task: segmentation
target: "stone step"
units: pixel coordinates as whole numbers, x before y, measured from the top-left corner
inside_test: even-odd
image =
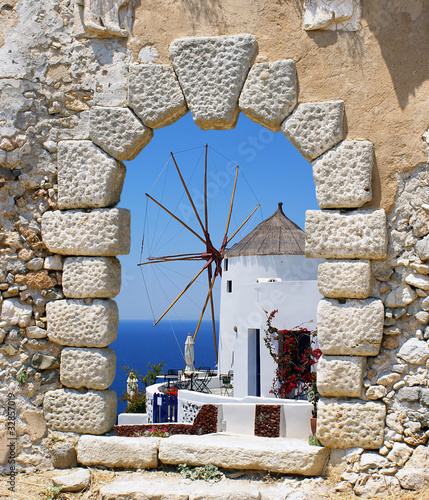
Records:
[[[324,500],[325,496],[321,496],[310,487],[306,492],[296,484],[277,483],[271,484],[263,482],[252,482],[245,480],[233,480],[224,478],[219,482],[212,483],[201,480],[192,481],[165,475],[162,480],[142,478],[115,481],[100,488],[100,500],[235,500]]]
[[[185,463],[192,467],[210,464],[227,469],[258,470],[307,476],[319,476],[329,456],[329,449],[310,445],[301,440],[238,435],[221,433],[199,436],[191,435],[174,435],[167,438],[135,438],[111,436],[83,436],[79,439],[77,454],[78,462],[87,466],[125,467],[130,468],[156,468],[159,462],[171,465]]]

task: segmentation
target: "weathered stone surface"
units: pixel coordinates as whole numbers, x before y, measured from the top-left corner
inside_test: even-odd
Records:
[[[91,304],[87,304],[82,300],[60,300],[49,302],[46,306],[47,328],[44,332],[47,333],[50,340],[59,344],[78,347],[105,347],[116,340],[119,318],[117,304],[112,300],[106,300],[94,299]]]
[[[404,465],[412,453],[413,449],[405,443],[395,442],[390,452],[388,453],[387,458],[393,462],[400,466]]]
[[[63,266],[62,257],[61,255],[48,255],[44,260],[44,268],[48,270],[62,270]]]
[[[425,471],[422,469],[413,469],[406,467],[398,472],[395,476],[399,481],[402,488],[409,490],[420,490],[423,488],[425,481]]]
[[[329,298],[352,298],[361,299],[369,297],[371,293],[371,266],[369,261],[329,260],[318,265],[318,287],[321,294]]]
[[[65,441],[58,441],[57,443],[53,444],[51,448],[50,455],[52,463],[55,468],[63,469],[68,468],[75,467],[77,464],[75,447],[73,443]]]
[[[417,242],[416,246],[416,250],[418,255],[422,261],[426,261],[429,260],[429,235],[427,236],[426,236],[421,240]]]
[[[380,399],[386,396],[387,392],[387,388],[381,385],[374,385],[376,386],[371,386],[367,389],[366,393],[366,397],[370,400],[375,400]]]
[[[378,354],[383,334],[384,307],[382,301],[377,299],[357,300],[348,300],[344,305],[333,299],[322,299],[319,303],[317,315],[319,344],[323,354],[338,355],[374,356]]]
[[[114,351],[109,348],[85,348],[65,347],[61,353],[60,378],[61,382],[64,386],[77,389],[82,388],[101,390],[107,389],[114,380],[116,367],[116,356]]]
[[[112,429],[116,419],[117,400],[115,392],[111,390],[101,391],[97,391],[91,390],[83,393],[70,389],[58,389],[60,390],[48,391],[45,395],[43,405],[44,413],[47,424],[50,429],[59,431],[92,434],[104,434]]]
[[[402,359],[408,363],[416,365],[422,365],[426,362],[429,357],[429,347],[426,341],[419,340],[415,338],[411,338],[405,342],[400,349],[397,356]]]
[[[260,438],[256,440],[250,440],[248,436],[216,436],[216,440],[208,436],[197,436],[175,435],[167,439],[160,440],[159,447],[159,460],[166,464],[173,464],[186,463],[193,466],[204,465],[210,463],[220,467],[240,469],[251,469],[275,471],[287,474],[314,475],[320,474],[329,451],[324,448],[311,446],[304,444],[295,447],[284,440],[277,441],[273,439],[268,446],[267,438]]]
[[[261,63],[253,65],[248,75],[239,98],[239,105],[240,109],[243,113],[254,121],[276,132],[280,131],[280,125],[293,110],[297,103],[297,93],[298,95],[296,69],[294,60],[280,60],[272,63]]]
[[[76,469],[70,473],[58,476],[54,476],[52,479],[54,486],[61,486],[61,492],[75,492],[80,491],[88,487],[90,483],[91,478],[91,474],[89,470],[85,469]]]
[[[43,416],[43,412],[39,409],[29,410],[30,409],[23,411],[23,417],[25,421],[28,425],[27,430],[31,440],[33,443],[38,441],[44,437],[47,429],[45,420]]]
[[[26,334],[27,338],[34,339],[39,339],[47,337],[47,330],[39,327],[37,326],[31,326],[26,328]]]
[[[307,160],[311,161],[318,157],[341,141],[344,135],[344,101],[325,101],[327,102],[307,103],[300,104],[291,115],[282,123],[281,130],[285,135]]]
[[[145,127],[128,108],[92,107],[90,113],[90,136],[93,142],[99,146],[106,152],[118,160],[123,161],[129,161],[135,158],[150,141],[153,136],[153,131],[149,128]]]
[[[57,280],[53,277],[49,275],[47,271],[37,271],[39,272],[28,273],[24,275],[15,275],[15,281],[17,284],[26,285],[31,288],[40,289],[48,289],[53,287],[57,284]]]
[[[329,212],[310,210],[306,212],[305,232],[306,238],[305,249],[307,257],[313,257],[357,259],[381,259],[386,257],[387,247],[386,220],[384,210],[373,210],[354,212],[343,214],[333,211]]]
[[[54,356],[45,355],[38,353],[34,353],[31,360],[31,365],[34,369],[41,370],[48,370],[52,369],[59,368],[60,364],[59,359]]]
[[[411,287],[405,284],[403,284],[390,291],[385,300],[385,306],[391,308],[395,308],[402,307],[409,304],[414,301],[417,297],[417,295]]]
[[[360,397],[362,390],[363,373],[366,365],[366,358],[357,356],[328,356],[324,355],[318,360],[317,373],[317,387],[319,392],[322,396],[339,397]]]
[[[135,438],[112,436],[82,436],[79,440],[77,448],[78,463],[88,466],[102,465],[106,467],[112,467],[155,468],[158,464],[158,438]]]
[[[342,0],[304,0],[303,25],[303,30],[322,30],[359,31],[361,28],[360,17],[361,19],[361,5],[359,0],[350,0],[345,2]]]
[[[176,76],[171,66],[152,64],[131,64],[129,70],[128,99],[128,104],[144,124],[148,127],[155,129],[170,125],[186,114],[188,110],[184,97]]]
[[[58,148],[58,209],[99,208],[114,206],[119,202],[125,175],[125,166],[109,156],[90,141],[60,141]]]
[[[13,299],[4,300],[1,306],[1,321],[6,321],[10,325],[17,325],[21,327],[25,327],[29,325],[32,315],[32,306],[24,303],[21,303],[19,299]]]
[[[67,255],[113,256],[120,254],[128,254],[130,249],[130,212],[122,208],[112,208],[110,209],[97,209],[87,212],[74,210],[46,212],[42,217],[42,230],[43,240],[49,250],[58,254]]]
[[[193,118],[196,124],[204,130],[211,129],[229,129],[235,126],[239,114],[238,101],[239,95],[249,70],[258,52],[258,46],[255,37],[251,35],[241,34],[233,36],[186,38],[174,41],[170,47],[170,57]]]
[[[114,297],[119,293],[121,284],[121,268],[119,260],[115,258],[97,257],[70,257],[65,259],[62,281],[64,295],[69,298],[110,298]]]
[[[427,276],[410,274],[405,277],[405,282],[410,285],[420,289],[423,290],[429,290],[429,276]]]
[[[373,144],[368,141],[345,141],[324,154],[313,162],[313,175],[316,187],[316,196],[320,208],[357,208],[372,200],[371,182],[373,163]]]
[[[365,402],[357,400],[340,400],[320,398],[318,407],[317,436],[323,445],[332,448],[343,448],[362,447],[366,449],[377,449],[382,445],[384,437],[384,431],[386,408],[384,404],[379,402]]]

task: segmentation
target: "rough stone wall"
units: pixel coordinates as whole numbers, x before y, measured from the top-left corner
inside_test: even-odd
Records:
[[[345,485],[361,492],[381,482],[381,475],[368,480],[368,471],[394,474],[405,465],[414,475],[401,471],[389,482],[406,487],[429,463],[420,447],[427,442],[428,341],[429,209],[425,146],[420,137],[426,128],[428,79],[425,72],[427,51],[415,45],[429,21],[429,7],[417,0],[412,7],[399,0],[380,2],[370,0],[363,5],[361,32],[303,32],[300,3],[245,1],[238,15],[234,1],[227,0],[202,8],[193,3],[173,2],[142,4],[136,8],[133,35],[129,40],[75,37],[73,4],[66,0],[23,1],[0,5],[0,19],[5,30],[0,41],[0,173],[1,241],[0,404],[6,408],[9,394],[15,395],[18,466],[43,467],[76,460],[66,442],[75,443],[80,432],[104,432],[113,426],[115,403],[110,390],[76,378],[65,361],[61,378],[70,388],[60,388],[61,350],[92,366],[97,381],[111,375],[114,359],[101,356],[114,337],[116,326],[102,327],[93,340],[87,336],[95,317],[103,325],[112,320],[112,298],[119,292],[120,270],[116,255],[128,252],[127,211],[114,209],[123,175],[122,160],[134,157],[152,137],[151,128],[171,124],[189,109],[202,128],[233,128],[240,109],[260,124],[283,132],[312,163],[320,210],[307,215],[307,255],[329,258],[319,277],[323,299],[320,312],[328,341],[324,358],[318,436],[332,448],[362,446],[341,456]],[[72,229],[105,227],[105,231],[80,246],[66,238],[68,224]],[[93,174],[89,184],[71,182],[84,169]],[[1,430],[0,465],[6,464],[5,431]],[[142,74],[152,79],[154,87],[140,94]],[[407,72],[412,47],[422,61]],[[88,418],[73,419],[74,410],[87,407]],[[81,165],[72,152],[87,150]],[[202,69],[217,78],[199,78],[198,68]],[[359,282],[355,289],[349,281],[354,272]],[[59,332],[58,308],[65,312]],[[97,174],[101,159],[105,167],[103,177]],[[338,347],[347,336],[347,353]],[[204,34],[232,36],[190,38]],[[337,373],[347,374],[339,385]],[[343,418],[344,425],[329,427]],[[275,85],[285,80],[288,89]],[[337,348],[329,351],[333,337]],[[397,67],[392,54],[403,66]]]

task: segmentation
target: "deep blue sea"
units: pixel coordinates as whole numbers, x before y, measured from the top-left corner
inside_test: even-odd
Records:
[[[183,369],[185,365],[183,355],[185,341],[188,333],[194,334],[197,321],[173,321],[164,323],[160,328],[153,326],[153,321],[139,320],[120,320],[118,328],[118,336],[116,341],[109,346],[115,350],[117,358],[116,376],[111,388],[116,391],[118,399],[126,388],[127,373],[120,368],[127,365],[131,368],[139,370],[144,376],[147,372],[147,363],[157,364],[161,361],[165,362],[164,372],[170,369]],[[215,368],[216,363],[211,322],[202,322],[194,346],[196,367],[206,367]],[[125,411],[126,403],[118,400],[118,413]]]

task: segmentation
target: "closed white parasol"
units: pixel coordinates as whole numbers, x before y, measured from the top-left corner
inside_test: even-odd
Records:
[[[186,340],[185,345],[185,361],[186,365],[185,369],[185,373],[191,373],[195,371],[194,362],[194,342],[192,337],[190,333],[189,333]]]

